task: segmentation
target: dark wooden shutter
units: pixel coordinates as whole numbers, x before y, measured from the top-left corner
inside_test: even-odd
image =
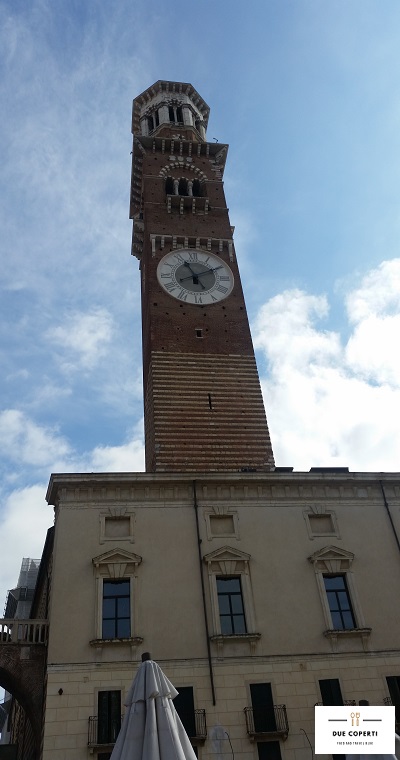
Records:
[[[387,676],[386,679],[387,683],[392,704],[397,709],[395,710],[396,716],[396,723],[400,720],[400,676]]]
[[[258,757],[259,760],[281,760],[281,754],[279,741],[270,741],[266,742],[261,742],[257,743]]]
[[[115,742],[121,727],[121,693],[118,689],[111,691],[100,691],[98,694],[98,744],[114,743]]]
[[[323,705],[328,706],[339,706],[343,705],[343,700],[341,692],[340,683],[338,679],[324,679],[319,681],[319,683],[322,699]]]
[[[255,732],[272,732],[277,730],[271,685],[270,683],[256,683],[250,685],[250,689],[253,712],[254,726]]]
[[[196,736],[196,730],[194,706],[193,687],[177,687],[178,695],[173,701],[176,710],[189,737],[192,738]]]

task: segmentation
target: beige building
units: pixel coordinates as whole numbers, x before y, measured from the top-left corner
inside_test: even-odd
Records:
[[[335,472],[295,473],[278,470],[272,473],[239,473],[198,475],[195,480],[189,474],[55,475],[51,477],[47,500],[56,507],[55,536],[43,759],[54,760],[84,759],[92,752],[103,760],[123,708],[123,699],[143,651],[149,649],[178,689],[185,686],[183,710],[202,759],[234,755],[241,760],[310,758],[315,703],[366,700],[375,705],[397,697],[400,684],[399,614],[400,558],[398,543],[400,494],[400,475]],[[109,723],[100,730],[99,721],[104,720],[106,700]],[[88,737],[88,722],[94,730]]]
[[[175,703],[201,760],[311,760],[314,749],[314,704],[394,703],[400,709],[400,543],[400,473],[349,473],[346,468],[314,468],[306,474],[275,466],[261,394],[223,186],[227,146],[206,142],[208,106],[188,83],[158,82],[134,100],[131,214],[134,220],[133,252],[140,260],[143,315],[144,394],[147,473],[52,474],[46,499],[55,509],[55,525],[48,535],[30,622],[17,627],[4,620],[0,645],[0,673],[7,672],[24,704],[27,687],[17,668],[48,653],[42,683],[43,703],[25,701],[38,738],[34,755],[22,760],[108,760],[121,723],[124,698],[144,651],[149,651],[180,692]],[[9,666],[11,647],[22,654]]]

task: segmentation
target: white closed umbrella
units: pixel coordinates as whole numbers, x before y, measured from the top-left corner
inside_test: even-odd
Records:
[[[172,701],[178,693],[156,662],[146,659],[140,666],[129,690],[125,702],[126,710],[120,733],[112,753],[110,760],[198,760]]]

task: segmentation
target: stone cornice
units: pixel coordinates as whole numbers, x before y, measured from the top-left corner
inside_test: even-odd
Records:
[[[267,506],[303,506],[316,501],[337,503],[382,504],[380,481],[384,483],[386,497],[391,501],[400,501],[400,473],[339,473],[331,472],[305,473],[273,471],[248,473],[237,472],[183,473],[70,473],[51,475],[46,497],[48,503],[57,507],[61,502],[64,506],[105,505],[116,501],[137,506],[172,506],[192,504],[193,495],[193,482],[196,481],[197,500],[201,506],[216,502],[222,503],[236,501],[244,505]]]

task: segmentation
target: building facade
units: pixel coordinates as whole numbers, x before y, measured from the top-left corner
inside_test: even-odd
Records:
[[[399,593],[400,589],[400,473],[351,473],[345,468],[314,468],[303,474],[275,466],[262,398],[223,185],[227,145],[206,142],[208,107],[191,84],[159,81],[135,99],[133,110],[134,140],[130,212],[134,222],[132,253],[139,258],[141,276],[146,473],[52,474],[46,498],[55,511],[54,547],[45,553],[40,569],[42,603],[35,606],[36,618],[48,621],[48,636],[42,640],[47,656],[41,734],[34,760],[108,760],[120,727],[125,696],[144,651],[150,651],[180,693],[175,703],[200,760],[234,757],[238,760],[310,760],[314,744],[314,704],[395,704],[400,709]],[[48,606],[43,607],[45,577]]]
[[[400,581],[399,528],[400,476],[337,472],[290,473],[277,471],[269,473],[153,474],[96,475],[53,475],[47,497],[56,507],[55,553],[48,656],[44,759],[61,760],[85,758],[90,752],[106,760],[123,707],[123,700],[143,651],[149,649],[178,689],[185,691],[184,718],[202,759],[233,755],[244,760],[279,758],[290,760],[308,758],[313,740],[314,704],[368,701],[372,704],[396,703],[400,683],[399,610],[396,602]],[[94,731],[88,736],[88,722]]]

